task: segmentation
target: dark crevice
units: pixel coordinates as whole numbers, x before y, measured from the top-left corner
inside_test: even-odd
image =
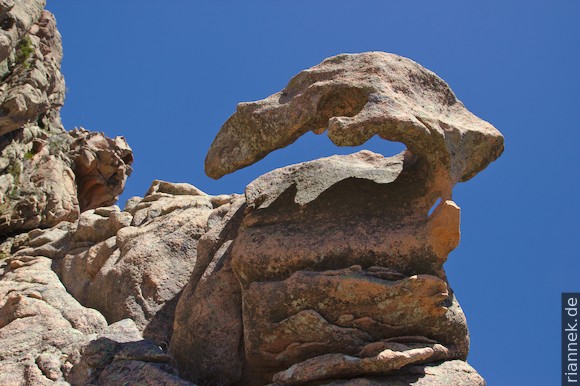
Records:
[[[1,20],[0,22],[0,28],[1,28],[5,31],[7,31],[11,29],[14,25],[15,24],[15,20],[12,18],[8,16]]]

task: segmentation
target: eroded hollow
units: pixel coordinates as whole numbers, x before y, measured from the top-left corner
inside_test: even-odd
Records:
[[[337,146],[325,135],[320,135],[310,131],[297,139],[292,145],[273,151],[264,158],[265,162],[253,164],[245,169],[249,170],[260,170],[261,174],[255,174],[258,176],[268,171],[290,165],[314,160],[334,155],[346,155],[358,152],[362,150],[369,150],[387,157],[395,156],[406,150],[406,146],[402,143],[398,142],[385,141],[376,135],[362,145],[349,147],[341,147]]]
[[[8,16],[6,17],[0,21],[0,28],[5,31],[7,31],[11,29],[15,23],[15,20],[12,18]]]

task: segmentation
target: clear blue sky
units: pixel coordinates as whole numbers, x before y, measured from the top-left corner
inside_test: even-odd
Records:
[[[333,147],[325,136],[306,136],[290,147],[273,154],[253,166],[214,182],[203,174],[203,163],[206,152],[222,123],[234,112],[237,102],[261,99],[283,88],[293,75],[336,53],[381,50],[406,56],[434,71],[446,81],[470,110],[495,125],[506,137],[506,150],[502,157],[474,179],[455,188],[454,200],[462,207],[462,240],[446,265],[449,279],[467,316],[472,339],[469,361],[491,385],[555,385],[560,383],[560,292],[580,290],[580,150],[580,124],[580,0],[526,1],[295,1],[289,2],[259,1],[81,1],[48,0],[48,9],[55,13],[64,42],[63,71],[69,88],[62,118],[67,129],[80,126],[112,136],[124,135],[135,152],[134,170],[120,204],[133,195],[143,195],[153,179],[192,183],[210,194],[241,192],[249,181],[273,168],[353,149]],[[376,140],[365,147],[387,154],[397,152],[401,147]]]

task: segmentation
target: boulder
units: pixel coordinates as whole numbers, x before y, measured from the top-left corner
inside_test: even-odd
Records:
[[[0,383],[4,385],[18,385],[22,384],[47,385],[64,382],[82,347],[90,340],[92,335],[101,332],[107,325],[104,317],[95,310],[83,307],[69,294],[51,268],[52,260],[45,257],[21,256],[12,256],[0,262],[0,343],[3,348],[0,354]]]
[[[72,385],[113,385],[136,384],[143,385],[192,386],[194,385],[178,377],[176,370],[169,365],[170,357],[151,341],[144,340],[134,322],[129,319],[124,319],[105,328],[96,338],[82,348],[80,361],[72,369],[67,379]]]
[[[258,161],[272,151],[290,144],[309,130],[319,134],[327,130],[331,140],[339,146],[359,146],[375,135],[387,140],[403,142],[407,147],[401,154],[389,157],[367,151],[344,156],[334,156],[277,169],[254,180],[246,189],[246,213],[229,250],[228,261],[241,286],[244,362],[241,378],[229,380],[249,385],[276,384],[305,384],[343,379],[353,382],[361,376],[386,377],[383,384],[397,384],[400,371],[426,363],[465,361],[470,346],[466,319],[447,282],[443,266],[449,253],[459,244],[460,209],[451,198],[454,184],[470,179],[503,152],[503,137],[493,126],[469,112],[440,78],[411,60],[381,52],[334,56],[294,77],[285,89],[261,101],[238,104],[237,112],[223,125],[206,156],[206,173],[215,179]],[[195,380],[225,371],[230,362],[216,361],[211,368],[196,368]],[[177,355],[178,367],[191,363]],[[231,335],[230,346],[238,337]],[[476,373],[470,379],[481,379]]]
[[[271,381],[273,374],[314,357],[335,354],[354,356],[371,343],[415,337],[422,343],[425,339],[445,347],[445,356],[434,359],[466,359],[469,340],[465,318],[447,283],[443,267],[448,254],[459,243],[459,209],[451,200],[443,201],[429,214],[438,194],[432,190],[433,182],[421,163],[407,153],[388,158],[366,151],[344,156],[334,156],[274,170],[249,184],[246,190],[248,211],[241,224],[231,250],[232,267],[242,287],[242,306],[246,371],[256,380],[259,373],[263,378],[254,384]],[[328,376],[338,378],[342,375],[330,371]],[[368,373],[364,364],[360,373]]]
[[[66,133],[59,119],[65,88],[60,69],[63,48],[53,15],[42,9],[45,1],[0,0],[0,205],[0,346],[0,384],[66,385],[73,384],[226,385],[324,385],[485,385],[483,379],[465,362],[469,348],[467,322],[446,277],[443,265],[460,240],[460,208],[453,200],[453,187],[480,172],[503,152],[503,137],[493,126],[469,112],[442,79],[411,60],[381,52],[337,55],[295,76],[282,91],[258,102],[241,103],[219,132],[206,157],[206,173],[215,179],[258,161],[272,151],[290,144],[309,131],[327,134],[339,146],[361,145],[374,135],[406,144],[406,150],[390,158],[367,150],[344,156],[333,156],[276,169],[248,184],[244,195],[209,195],[192,185],[155,180],[144,197],[132,197],[123,210],[114,205],[132,171],[133,153],[123,137],[112,138],[80,128]]]
[[[206,231],[208,219],[213,209],[210,197],[191,185],[154,181],[147,195],[132,208],[133,215],[116,207],[99,208],[85,212],[81,215],[67,253],[62,262],[62,280],[67,289],[84,305],[98,309],[111,323],[127,318],[132,318],[146,338],[151,339],[167,347],[172,335],[173,315],[180,293],[188,281],[196,265],[198,241]]]
[[[124,137],[108,138],[102,133],[90,132],[81,128],[73,130],[69,133],[73,140],[70,146],[69,156],[72,162],[77,188],[77,195],[81,211],[112,205],[116,202],[119,196],[124,190],[126,180],[132,171],[133,154]]]
[[[216,208],[210,215],[208,221],[208,231],[200,238],[197,248],[197,260],[195,268],[179,299],[175,313],[174,328],[170,350],[180,374],[188,379],[204,384],[234,384],[242,377],[242,369],[245,361],[242,349],[243,334],[240,285],[231,267],[231,253],[232,241],[236,238],[239,225],[245,213],[245,201],[243,197],[233,195],[228,202]],[[220,197],[220,202],[224,202],[224,197]]]
[[[113,205],[123,190],[125,182],[131,172],[132,152],[122,137],[117,137],[114,141],[101,133],[91,133],[83,129],[76,129],[70,133],[64,132],[50,133],[38,127],[27,127],[0,137],[5,146],[0,146],[0,168],[4,167],[0,180],[0,234],[9,235],[38,228],[50,228],[64,221],[72,222],[76,220],[81,212],[99,207]],[[89,155],[95,158],[91,167],[84,167],[83,163]]]

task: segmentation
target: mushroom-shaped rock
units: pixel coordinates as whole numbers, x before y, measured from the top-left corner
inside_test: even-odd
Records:
[[[426,378],[426,383],[483,385],[483,381],[464,361],[469,351],[469,336],[466,319],[447,280],[443,265],[460,240],[460,209],[452,199],[453,186],[474,176],[502,153],[503,137],[493,126],[470,113],[441,78],[410,60],[386,53],[374,52],[333,57],[295,76],[284,90],[258,102],[242,103],[220,130],[206,158],[206,173],[215,179],[258,161],[272,151],[287,146],[309,130],[319,134],[327,130],[332,141],[339,146],[361,145],[373,136],[404,143],[408,149],[390,158],[366,150],[343,156],[336,155],[273,170],[250,183],[246,189],[244,215],[222,265],[231,269],[241,286],[239,298],[243,332],[234,328],[213,334],[210,339],[189,338],[191,351],[177,358],[180,369],[196,368],[189,376],[202,383],[215,379],[215,374],[230,374],[227,382],[253,385],[272,384],[358,384],[365,377],[373,384],[407,384],[409,370],[438,375]],[[202,347],[199,340],[217,352],[224,347],[242,347],[237,360],[209,354],[204,366],[195,365]],[[177,336],[186,336],[183,323],[175,323]],[[189,313],[202,322],[211,319],[189,309]],[[192,299],[208,298],[198,288]],[[242,368],[241,378],[234,370]]]
[[[380,52],[368,52],[359,54],[342,54],[327,59],[318,65],[303,71],[293,78],[283,90],[263,100],[239,104],[236,111],[221,128],[206,157],[205,167],[208,177],[217,178],[254,163],[273,151],[287,146],[309,131],[322,134],[326,129],[331,140],[339,146],[356,146],[362,144],[375,135],[387,140],[403,142],[414,155],[427,159],[434,168],[446,173],[451,184],[471,178],[499,156],[503,150],[503,137],[492,125],[469,112],[457,98],[447,84],[432,72],[413,61],[396,55]]]

